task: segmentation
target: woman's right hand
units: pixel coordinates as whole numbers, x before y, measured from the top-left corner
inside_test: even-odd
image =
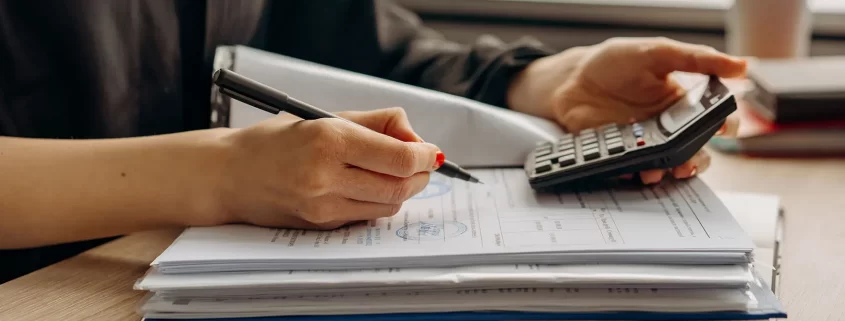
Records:
[[[395,215],[404,201],[421,191],[427,185],[430,172],[443,163],[444,156],[435,145],[424,143],[412,130],[406,115],[400,107],[366,112],[344,112],[337,115],[353,122],[340,119],[303,120],[289,116],[278,116],[247,128],[231,130],[224,135],[225,149],[217,196],[222,210],[217,222],[230,223],[246,223],[264,226],[318,229],[332,229],[351,222],[368,220]]]

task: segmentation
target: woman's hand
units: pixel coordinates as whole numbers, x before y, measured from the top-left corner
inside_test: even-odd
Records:
[[[578,47],[535,61],[515,78],[508,93],[508,102],[512,109],[530,114],[555,120],[570,132],[575,132],[609,123],[625,124],[647,119],[656,116],[685,94],[683,89],[667,76],[674,71],[679,71],[714,75],[728,78],[745,74],[746,62],[719,52],[709,47],[684,43],[664,38],[615,38],[590,47]],[[678,178],[690,177],[705,170],[709,166],[710,158],[703,149],[686,163],[670,171]],[[653,183],[662,179],[665,170],[653,170],[639,173],[643,183]],[[739,123],[736,118],[730,117],[720,134],[734,134]]]
[[[398,212],[403,202],[421,191],[427,185],[430,172],[442,164],[444,157],[436,146],[423,142],[413,131],[403,110],[398,107],[367,112],[345,112],[338,115],[354,122],[339,119],[301,120],[283,116],[273,118],[248,128],[234,131],[224,138],[231,152],[225,161],[220,197],[222,202],[224,220],[228,222],[241,222],[265,226],[330,229],[352,222],[391,216]]]

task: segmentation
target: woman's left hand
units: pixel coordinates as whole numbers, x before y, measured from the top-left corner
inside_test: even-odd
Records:
[[[705,74],[728,78],[741,76],[745,73],[746,61],[719,52],[709,47],[684,43],[664,38],[614,38],[593,46],[573,48],[554,55],[537,60],[515,77],[508,92],[508,103],[511,109],[541,117],[555,120],[570,132],[576,132],[610,123],[624,124],[644,120],[655,116],[685,95],[684,90],[668,76],[671,72],[678,71]],[[640,177],[644,183],[657,183],[669,172],[676,178],[691,177],[706,170],[710,163],[710,157],[705,150],[701,150],[681,166],[667,170],[658,169],[641,172]],[[738,125],[738,118],[731,116],[717,135],[735,135]]]

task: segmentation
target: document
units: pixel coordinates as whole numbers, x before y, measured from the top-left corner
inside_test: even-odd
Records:
[[[685,265],[605,264],[543,265],[515,264],[511,265],[467,266],[449,268],[367,269],[334,271],[326,270],[231,272],[184,274],[165,274],[152,270],[136,284],[135,289],[152,291],[164,297],[201,298],[259,297],[285,295],[365,292],[485,289],[517,286],[524,287],[569,287],[598,288],[607,287],[666,288],[742,288],[755,279],[749,265],[723,265],[689,266]]]
[[[187,299],[167,300],[155,295],[144,304],[141,311],[160,313],[205,313],[258,312],[273,316],[347,314],[399,313],[474,311],[582,312],[595,311],[703,312],[714,311],[743,311],[756,308],[757,302],[753,294],[747,289],[653,289],[619,288],[586,289],[580,288],[540,288],[522,287],[518,288],[483,289],[429,292],[357,293],[351,294],[341,292],[324,295],[294,295],[269,298]]]
[[[774,290],[779,280],[780,250],[782,239],[782,225],[781,202],[777,195],[730,191],[723,191],[716,193],[736,218],[740,225],[752,239],[756,246],[753,257],[756,274],[771,285]]]
[[[345,269],[367,267],[433,267],[472,264],[509,264],[513,263],[552,264],[585,262],[596,263],[687,263],[720,264],[746,263],[753,244],[715,194],[700,179],[668,180],[656,186],[580,187],[572,193],[538,194],[531,189],[521,169],[473,170],[485,184],[473,184],[434,174],[427,188],[404,204],[399,213],[393,216],[330,231],[311,231],[291,229],[276,229],[239,225],[193,228],[186,230],[153,264],[163,272],[232,270],[236,267],[248,269]]]

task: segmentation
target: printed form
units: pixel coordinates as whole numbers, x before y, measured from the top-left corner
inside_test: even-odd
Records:
[[[530,188],[522,170],[498,169],[474,172],[487,184],[481,185],[447,179],[439,175],[433,176],[427,188],[406,203],[397,215],[372,222],[355,236],[365,245],[395,242],[465,244],[472,243],[482,247],[504,248],[564,245],[637,244],[657,239],[724,238],[736,230],[725,231],[718,223],[715,231],[709,231],[698,215],[712,215],[710,206],[715,206],[729,218],[719,199],[700,180],[672,181],[653,187],[590,188],[586,186],[566,193],[552,194],[537,194]]]
[[[607,188],[580,187],[571,192],[556,194],[537,194],[530,187],[521,169],[492,169],[473,171],[485,184],[472,184],[435,174],[426,188],[404,204],[397,215],[329,231],[315,231],[264,228],[236,225],[187,229],[154,263],[173,262],[274,260],[305,261],[312,259],[349,259],[449,255],[543,252],[553,253],[587,251],[684,251],[691,250],[744,251],[753,249],[753,244],[720,200],[703,182],[696,178],[681,181],[669,180],[655,186],[646,187],[638,186]]]

